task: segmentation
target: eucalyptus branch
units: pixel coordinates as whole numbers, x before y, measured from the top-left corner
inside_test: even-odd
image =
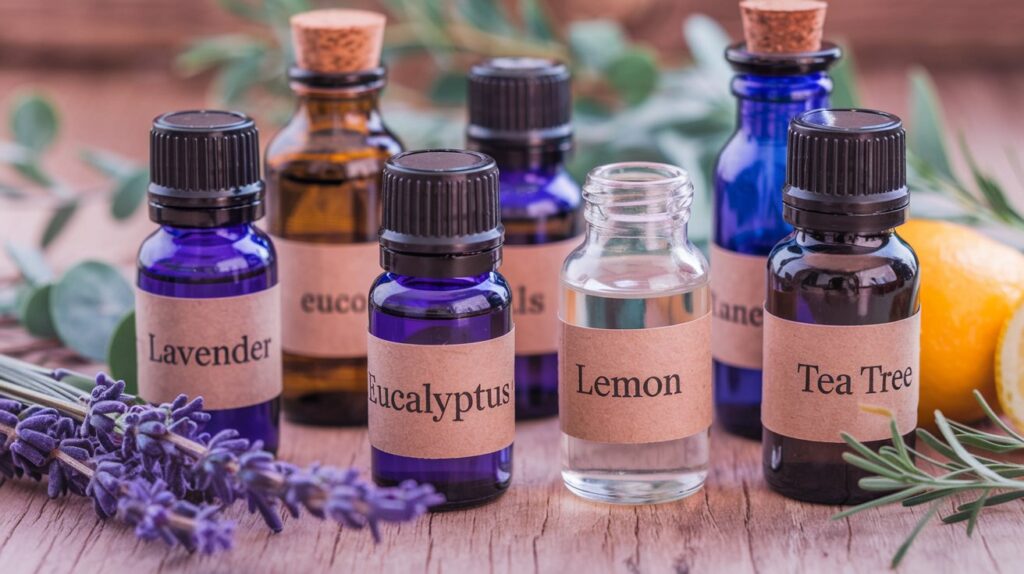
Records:
[[[859,485],[866,490],[895,492],[835,514],[834,519],[842,519],[870,509],[895,504],[909,507],[930,503],[929,507],[892,559],[892,567],[897,567],[913,542],[933,516],[939,513],[944,502],[965,494],[975,496],[972,500],[957,505],[955,512],[940,518],[945,524],[967,521],[967,534],[971,537],[983,509],[1024,498],[1024,468],[1024,464],[1000,460],[983,455],[978,451],[999,454],[1024,450],[1024,437],[1000,419],[979,392],[975,390],[974,395],[990,421],[1007,434],[999,435],[946,419],[938,410],[935,415],[940,437],[922,429],[917,430],[918,439],[934,450],[940,458],[927,456],[905,443],[894,420],[891,424],[892,446],[883,446],[876,453],[848,434],[841,435],[854,452],[844,453],[843,458],[850,464],[873,474],[860,480]],[[934,474],[919,467],[915,462],[915,458],[936,470]]]

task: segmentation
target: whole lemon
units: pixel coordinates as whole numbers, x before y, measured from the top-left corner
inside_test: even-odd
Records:
[[[919,425],[934,426],[933,412],[938,408],[948,418],[967,423],[985,416],[972,395],[974,389],[980,390],[990,404],[995,405],[994,359],[1000,330],[1024,293],[1024,255],[965,226],[941,221],[912,220],[898,229],[898,233],[912,246],[920,261],[921,335],[921,360]]]

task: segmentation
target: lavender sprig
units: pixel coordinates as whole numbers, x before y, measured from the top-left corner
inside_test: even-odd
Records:
[[[38,480],[45,474],[48,479],[48,494],[52,499],[69,493],[92,497],[97,513],[103,518],[117,516],[134,527],[137,536],[145,540],[160,539],[173,546],[179,544],[190,550],[211,553],[230,548],[234,523],[216,521],[217,506],[192,504],[175,496],[161,479],[151,482],[141,477],[139,460],[125,465],[109,455],[94,456],[96,438],[75,437],[79,429],[73,420],[54,409],[37,406],[24,407],[17,401],[0,399],[0,471],[8,477],[25,476]]]
[[[379,523],[409,521],[444,500],[431,486],[409,482],[385,489],[361,479],[357,471],[317,465],[302,468],[276,459],[257,442],[252,444],[233,430],[224,430],[213,436],[202,431],[210,416],[202,411],[202,397],[190,400],[183,395],[171,402],[157,406],[139,405],[135,397],[124,392],[124,384],[103,374],[96,375],[94,388],[87,394],[58,379],[65,375],[59,369],[44,376],[40,367],[31,366],[33,373],[31,388],[0,372],[0,397],[7,396],[34,405],[29,413],[19,405],[0,417],[0,473],[11,476],[51,477],[50,496],[84,493],[93,499],[97,513],[103,517],[117,516],[136,526],[138,536],[161,539],[205,552],[228,548],[232,525],[212,520],[218,509],[244,499],[250,512],[258,512],[274,532],[282,530],[281,505],[296,519],[303,512],[356,529],[368,528],[376,541],[380,539]],[[10,416],[52,417],[56,413],[76,418],[80,424],[58,422],[51,430],[40,417],[24,427],[25,435],[8,444],[3,422],[14,423]],[[196,506],[183,500],[197,496],[217,505]],[[10,359],[0,355],[0,364]],[[12,369],[22,368],[15,360]]]

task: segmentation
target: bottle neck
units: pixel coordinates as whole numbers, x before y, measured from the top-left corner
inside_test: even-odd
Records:
[[[588,225],[588,237],[592,239],[650,237],[673,241],[686,241],[686,232],[693,195],[693,186],[684,170],[670,165],[641,162],[605,165],[590,172],[583,190],[583,197],[585,201],[584,215]]]
[[[343,130],[367,133],[379,123],[379,100],[382,89],[381,85],[340,89],[310,88],[303,86],[297,82],[293,82],[293,89],[298,96],[298,114],[304,117],[308,123],[311,131],[332,130]]]
[[[823,231],[804,228],[796,228],[795,233],[795,242],[799,245],[809,247],[817,245],[842,245],[854,247],[878,247],[883,245],[894,235],[895,229],[886,229],[874,231],[860,231],[856,232],[838,231]]]
[[[471,138],[467,138],[467,149],[487,154],[493,158],[502,171],[512,171],[556,174],[560,170],[564,168],[572,148],[571,141],[566,140],[547,142],[540,142],[534,145],[522,144],[518,143],[514,144]]]
[[[737,121],[738,131],[759,139],[786,141],[790,120],[803,112],[828,106],[833,83],[826,72],[813,72],[807,74],[775,76],[768,76],[745,73],[736,75],[732,82],[732,92],[738,98]]]

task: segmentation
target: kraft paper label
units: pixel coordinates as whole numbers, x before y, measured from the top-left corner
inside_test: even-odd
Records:
[[[283,239],[275,236],[274,241],[279,258],[279,277],[282,293],[282,346],[285,351],[302,356],[326,358],[360,358],[366,356],[366,328],[368,321],[368,294],[372,283],[381,272],[379,265],[379,247],[377,243],[333,244],[303,242]]]
[[[515,430],[514,331],[494,339],[475,343],[448,345],[423,345],[395,343],[368,334],[368,429],[371,446],[390,454],[423,459],[443,459],[469,457],[496,452],[512,444]]]
[[[250,406],[276,398],[282,391],[282,363],[280,339],[280,290],[277,286],[260,292],[234,297],[194,299],[159,296],[136,288],[136,328],[139,395],[150,403],[170,402],[182,392],[192,397],[203,395],[205,410],[218,410]]]
[[[805,440],[842,443],[840,432],[845,432],[862,441],[882,440],[890,437],[890,417],[866,411],[861,407],[883,408],[892,413],[902,435],[916,428],[919,390],[919,355],[920,312],[910,318],[890,323],[858,326],[813,325],[785,320],[765,312],[762,423],[765,427],[778,434]]]
[[[766,290],[766,273],[767,257],[744,254],[728,250],[712,244],[710,249],[711,259],[711,289],[713,320],[712,335],[712,354],[715,360],[731,366],[750,369],[762,369],[763,310]]]
[[[557,352],[559,331],[558,307],[560,286],[559,277],[563,263],[567,257],[581,242],[580,236],[568,240],[538,245],[504,245],[500,271],[510,284],[513,295],[513,313],[516,329],[516,355],[552,354]]]
[[[560,370],[559,390],[560,420],[562,431],[577,438],[604,443],[653,443],[683,438],[706,430],[712,423],[712,369],[710,349],[711,317],[709,313],[696,320],[671,326],[646,329],[594,329],[562,323],[562,351],[559,356]]]

